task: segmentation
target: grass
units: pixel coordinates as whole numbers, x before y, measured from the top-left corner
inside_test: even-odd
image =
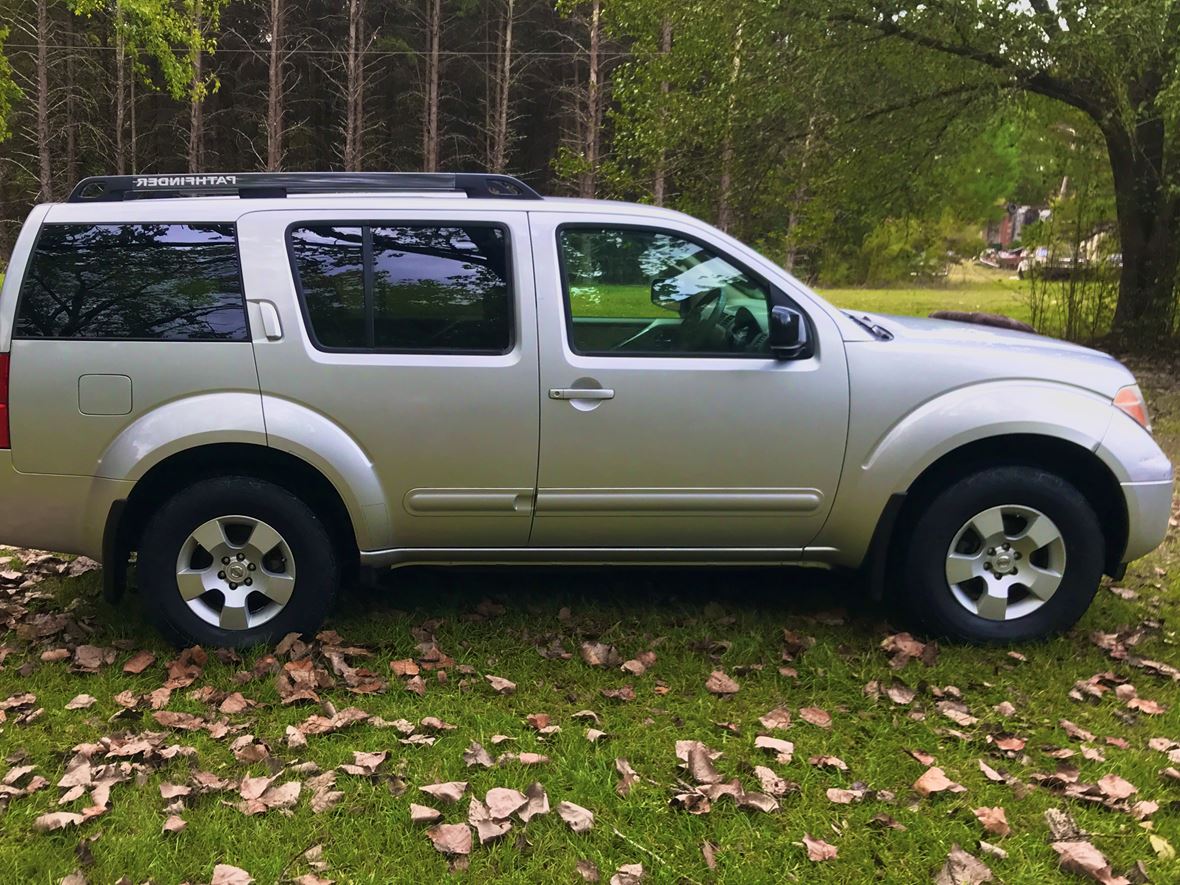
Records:
[[[196,747],[195,759],[178,758],[113,791],[110,811],[78,828],[39,834],[32,822],[46,811],[79,810],[87,800],[58,808],[58,782],[72,746],[121,731],[159,730],[147,713],[114,719],[119,691],[150,692],[165,680],[161,662],[136,677],[123,674],[121,665],[136,649],[150,649],[162,663],[173,655],[142,620],[134,597],[114,608],[101,599],[99,574],[44,581],[36,611],[67,612],[86,625],[85,642],[121,648],[116,663],[88,676],[39,658],[61,642],[10,629],[0,640],[11,652],[0,666],[0,698],[32,691],[45,714],[28,725],[0,724],[0,756],[36,765],[52,786],[0,808],[0,882],[57,882],[81,866],[89,881],[208,882],[217,862],[243,867],[262,883],[290,880],[310,871],[301,853],[322,844],[327,877],[342,882],[420,882],[448,878],[448,862],[409,819],[409,803],[433,804],[417,787],[444,780],[468,780],[479,797],[490,787],[544,783],[552,805],[567,799],[595,812],[595,828],[575,836],[554,813],[534,819],[495,844],[475,848],[462,881],[580,882],[575,863],[590,859],[607,879],[622,864],[642,862],[651,882],[918,882],[931,880],[954,843],[976,854],[980,836],[1008,851],[1007,860],[983,857],[1000,882],[1076,882],[1059,870],[1043,814],[1048,807],[1068,809],[1120,873],[1142,859],[1155,882],[1180,881],[1180,861],[1156,858],[1149,832],[1180,848],[1180,784],[1160,778],[1167,757],[1146,747],[1150,737],[1180,738],[1180,686],[1110,658],[1089,640],[1091,632],[1155,619],[1163,623],[1135,649],[1143,657],[1175,662],[1180,599],[1180,539],[1174,531],[1162,549],[1134,565],[1121,586],[1139,593],[1128,601],[1102,589],[1082,622],[1065,637],[1020,648],[1024,663],[1004,649],[944,646],[932,667],[916,661],[895,672],[878,645],[891,631],[886,612],[838,577],[814,570],[408,570],[393,573],[385,589],[347,594],[330,624],[347,642],[372,650],[364,665],[385,676],[390,661],[415,656],[415,628],[432,625],[440,647],[457,661],[444,685],[429,676],[422,698],[394,684],[382,695],[352,695],[340,686],[322,694],[338,708],[354,705],[388,720],[438,717],[457,726],[428,747],[398,744],[398,732],[364,725],[308,739],[307,749],[288,750],[282,735],[317,709],[282,705],[272,676],[238,685],[233,674],[251,667],[261,650],[236,663],[211,659],[195,686],[242,692],[261,706],[228,719],[268,743],[279,767],[312,760],[324,769],[350,761],[353,751],[390,751],[384,770],[405,782],[339,775],[343,801],[322,815],[311,812],[307,789],[293,810],[247,817],[231,806],[235,793],[187,799],[185,831],[165,837],[161,782],[183,783],[198,767],[231,778],[270,773],[267,762],[245,765],[204,732],[177,732],[171,740]],[[753,765],[768,765],[801,786],[776,813],[760,814],[719,801],[708,815],[695,816],[668,807],[680,779],[673,745],[695,738],[722,752],[719,769],[754,789]],[[1058,765],[1045,750],[1078,746],[1057,723],[1064,718],[1096,733],[1106,761],[1071,758],[1086,783],[1115,772],[1140,788],[1135,798],[1160,802],[1149,829],[1122,812],[987,780],[977,765],[981,758],[1025,784]],[[1180,456],[1180,392],[1171,367],[1146,367],[1141,374],[1153,406],[1158,436],[1174,459]],[[1111,694],[1092,704],[1068,698],[1073,682],[1107,670],[1122,675],[1167,709],[1160,717],[1131,713]],[[614,644],[625,658],[654,649],[658,661],[642,677],[588,667],[576,652],[586,638]],[[795,742],[794,760],[782,766],[753,746],[759,716],[781,704],[791,709],[795,722],[779,736]],[[495,754],[507,749],[545,753],[551,761],[535,767],[466,768],[461,754],[473,739]],[[908,749],[927,751],[966,792],[918,799],[910,786],[924,770]],[[959,727],[935,711],[936,694],[955,687],[981,722]],[[902,706],[866,695],[865,683],[896,678],[918,691],[914,704]],[[829,803],[824,791],[860,782],[897,795],[850,805]],[[815,644],[792,663],[797,677],[780,675],[784,628],[814,637]],[[1003,838],[984,834],[971,809],[997,805],[1005,807],[1012,834]],[[838,846],[839,858],[815,865],[799,843],[806,832]],[[643,778],[625,799],[616,793],[615,758],[626,757]],[[736,677],[742,689],[727,700],[703,688],[714,668]],[[596,710],[609,737],[592,744],[575,712]],[[184,689],[175,691],[168,709],[217,716]],[[1028,739],[1024,751],[1007,758],[988,739],[1007,732]],[[523,720],[547,712],[562,731],[543,742]],[[830,731],[800,721],[797,710],[810,705],[832,713]],[[839,755],[851,770],[835,772],[808,765],[809,756]],[[481,675],[500,675],[518,684],[515,695],[495,695]],[[555,639],[574,655],[570,660],[548,660],[535,650]],[[906,830],[875,830],[868,824],[876,813],[891,814]],[[99,699],[89,710],[67,711],[64,704],[83,691]],[[857,296],[915,304],[925,295],[897,292]],[[484,618],[475,607],[486,596],[503,603],[505,613]],[[632,684],[635,701],[608,700],[600,691]],[[700,850],[706,840],[718,846],[716,870],[709,869]],[[442,808],[447,823],[466,819],[465,803]],[[1017,709],[1008,720],[992,709],[1005,700]],[[1107,736],[1126,739],[1127,750],[1103,745]],[[495,748],[495,733],[515,739]],[[97,839],[80,855],[82,839]],[[736,735],[716,723],[735,723]]]

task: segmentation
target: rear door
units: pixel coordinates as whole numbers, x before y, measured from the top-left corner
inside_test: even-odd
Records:
[[[20,290],[11,343],[10,420],[14,466],[25,473],[102,475],[102,454],[121,431],[159,406],[208,391],[241,391],[244,411],[231,417],[262,433],[262,415],[239,269],[236,228],[233,223],[187,220],[181,215],[166,221],[54,222],[54,207],[39,232]],[[126,206],[115,206],[111,218],[127,212]],[[169,211],[153,205],[145,214]]]
[[[797,307],[770,278],[705,230],[664,217],[640,218],[608,214],[571,217],[537,211],[531,215],[537,268],[541,351],[541,452],[532,543],[536,546],[624,548],[742,548],[762,550],[755,558],[793,558],[817,533],[829,511],[840,478],[848,421],[847,367],[839,329],[822,310],[809,311],[814,349],[806,358],[782,361],[769,354],[767,315],[774,303]]]
[[[368,456],[384,490],[391,532],[387,546],[400,548],[525,546],[528,542],[536,477],[538,425],[536,327],[531,251],[524,212],[482,212],[456,208],[446,210],[287,211],[249,213],[239,221],[243,239],[251,244],[244,275],[250,299],[278,320],[269,334],[256,336],[255,348],[265,410],[282,400],[324,415],[352,438]]]

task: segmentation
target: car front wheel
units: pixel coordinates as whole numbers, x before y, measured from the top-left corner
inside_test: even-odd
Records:
[[[167,637],[178,644],[196,643],[218,647],[240,647],[273,642],[290,632],[311,633],[318,629],[331,606],[339,580],[339,565],[329,534],[317,514],[300,499],[278,485],[249,476],[222,476],[199,481],[176,494],[157,511],[143,533],[137,565],[142,597],[150,615]]]
[[[988,469],[959,480],[930,500],[919,516],[908,541],[901,586],[916,615],[933,631],[952,638],[976,642],[1004,642],[1042,638],[1070,628],[1088,608],[1099,585],[1104,563],[1104,538],[1097,516],[1081,492],[1061,478],[1040,468],[1012,466]]]

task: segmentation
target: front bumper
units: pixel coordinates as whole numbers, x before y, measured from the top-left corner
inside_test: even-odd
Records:
[[[1171,479],[1162,481],[1140,482],[1126,482],[1121,484],[1127,507],[1128,523],[1128,538],[1122,561],[1127,563],[1146,555],[1162,543],[1167,533],[1172,510],[1173,483]]]

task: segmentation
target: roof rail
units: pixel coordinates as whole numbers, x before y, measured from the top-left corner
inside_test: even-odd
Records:
[[[507,175],[476,173],[416,173],[394,172],[364,173],[283,173],[256,172],[250,173],[99,176],[85,178],[76,185],[68,197],[68,203],[113,202],[140,199],[219,195],[237,196],[243,198],[279,198],[297,194],[412,191],[461,192],[472,198],[525,199],[541,199],[540,194],[516,178]]]

